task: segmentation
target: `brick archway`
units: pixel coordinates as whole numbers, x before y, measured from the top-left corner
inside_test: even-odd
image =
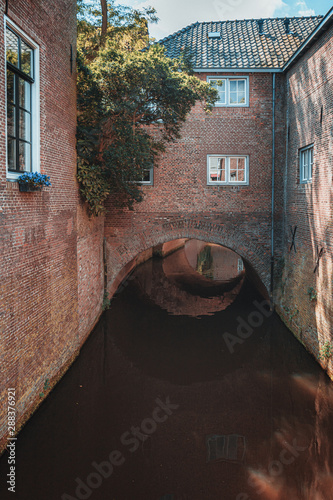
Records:
[[[107,287],[109,292],[117,276],[137,255],[157,245],[178,239],[187,238],[195,239],[224,246],[232,250],[242,257],[245,262],[247,269],[262,292],[267,298],[270,285],[270,258],[269,249],[266,245],[260,244],[253,234],[243,232],[238,226],[227,224],[222,224],[203,219],[179,218],[173,220],[154,221],[149,225],[145,224],[145,229],[135,228],[129,228],[116,237],[106,232],[108,280]]]

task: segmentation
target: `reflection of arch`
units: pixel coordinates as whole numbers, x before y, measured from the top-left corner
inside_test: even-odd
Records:
[[[169,221],[160,225],[155,224],[145,230],[137,231],[133,230],[119,236],[119,239],[114,237],[107,238],[108,254],[107,266],[108,270],[108,291],[112,289],[112,284],[123,268],[136,258],[142,252],[163,243],[182,238],[191,238],[221,245],[234,251],[243,258],[247,272],[254,280],[263,295],[268,296],[268,291],[270,284],[270,259],[269,248],[251,238],[235,226],[226,226],[206,221],[194,221],[190,219],[178,219],[173,222]]]
[[[229,286],[222,287],[221,283],[216,285],[215,291],[215,295],[201,296],[196,293],[196,288],[210,284],[212,293],[214,289],[214,283],[194,271],[188,263],[183,247],[162,260],[155,262],[155,266],[144,266],[137,269],[135,274],[137,282],[139,283],[141,288],[154,304],[165,310],[170,314],[175,315],[199,317],[205,315],[211,315],[216,312],[224,310],[236,299],[242,287],[244,275],[242,275]],[[181,280],[185,278],[192,278],[192,282],[194,290],[190,291],[188,286],[184,288]]]

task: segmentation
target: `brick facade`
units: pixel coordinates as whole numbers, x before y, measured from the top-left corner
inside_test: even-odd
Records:
[[[0,122],[0,264],[1,390],[0,397],[1,415],[0,438],[4,436],[6,427],[7,387],[16,387],[17,423],[19,427],[42,400],[40,393],[45,393],[44,384],[47,379],[53,385],[78,352],[81,344],[90,332],[100,313],[103,293],[103,274],[102,253],[103,224],[89,221],[85,211],[80,207],[76,177],[75,135],[76,131],[76,83],[75,64],[76,42],[76,3],[72,0],[59,0],[53,3],[46,0],[32,0],[18,1],[8,0],[8,18],[40,47],[40,171],[51,177],[52,187],[45,188],[40,192],[20,193],[17,182],[6,181],[5,92],[5,64],[4,43],[0,44]],[[7,2],[0,0],[2,19],[0,26],[0,39],[4,41],[4,15]],[[72,73],[70,63],[71,47],[74,59]]]
[[[226,246],[237,252],[255,269],[265,286],[268,295],[270,286],[272,153],[272,114],[273,80],[271,73],[249,73],[250,106],[242,108],[214,108],[211,114],[205,113],[201,105],[197,104],[190,114],[182,130],[180,139],[169,146],[154,173],[154,186],[144,186],[145,200],[132,212],[119,212],[109,204],[105,225],[105,234],[108,243],[109,267],[116,272],[139,252],[145,249],[173,239],[191,237]],[[207,185],[207,154],[249,155],[249,186],[217,186]],[[279,145],[278,152],[280,163],[284,156],[284,121],[280,119],[284,114],[284,104],[282,98],[277,101],[276,112],[281,124],[276,129],[276,140]],[[277,95],[284,96],[284,78],[276,78]],[[277,221],[281,221],[282,202],[277,198]],[[278,167],[276,179],[282,179]],[[206,75],[201,73],[200,78],[206,80]]]
[[[284,205],[284,250],[282,264],[282,275],[277,296],[278,310],[286,323],[317,359],[326,341],[332,343],[333,331],[333,261],[332,235],[333,225],[332,171],[333,75],[333,28],[331,27],[320,38],[286,74],[288,107],[287,124],[289,132],[287,139],[287,161],[285,166]],[[314,144],[314,162],[312,183],[300,184],[299,149]],[[318,360],[332,377],[333,373],[333,360]],[[317,271],[314,273],[320,249],[324,250]],[[295,245],[291,250],[292,234],[296,226]]]

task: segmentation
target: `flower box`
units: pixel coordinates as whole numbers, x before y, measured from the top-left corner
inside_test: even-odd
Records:
[[[22,192],[29,192],[40,191],[43,186],[49,186],[51,185],[50,181],[50,177],[40,173],[36,172],[26,172],[18,177],[19,189]]]
[[[19,188],[20,192],[30,192],[39,191],[42,189],[42,185],[38,185],[26,183],[19,183]]]

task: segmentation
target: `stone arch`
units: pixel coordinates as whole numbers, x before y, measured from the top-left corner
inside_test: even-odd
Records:
[[[267,297],[270,284],[270,252],[266,245],[259,244],[257,240],[233,226],[210,222],[211,221],[180,218],[176,220],[165,220],[158,224],[154,224],[150,227],[145,227],[145,230],[132,230],[116,238],[106,235],[107,247],[107,257],[108,279],[107,288],[109,292],[117,276],[139,254],[155,246],[171,241],[184,238],[196,239],[223,246],[235,252],[244,260],[247,272],[251,275],[253,280],[263,295]]]

